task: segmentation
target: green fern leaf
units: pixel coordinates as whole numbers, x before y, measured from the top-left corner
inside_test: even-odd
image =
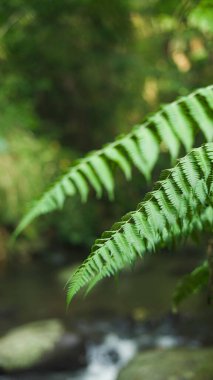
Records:
[[[138,125],[135,130],[135,135],[137,139],[141,154],[143,156],[145,161],[148,168],[148,178],[150,178],[150,174],[156,163],[159,155],[160,146],[159,145],[159,141],[156,135],[148,128],[140,128]]]
[[[184,146],[187,153],[192,148],[194,139],[194,131],[192,126],[189,120],[185,114],[181,106],[177,104],[174,103],[169,106],[165,106],[164,108],[164,112],[166,116],[170,123],[171,127],[174,131],[178,138]]]
[[[105,156],[109,159],[107,160],[111,160],[116,163],[121,170],[122,170],[125,175],[127,180],[131,179],[131,165],[130,163],[124,154],[116,147],[112,147],[109,145],[105,151]]]
[[[163,115],[163,113],[158,113],[153,117],[152,121],[155,125],[161,140],[164,141],[166,146],[167,146],[173,161],[177,158],[179,153],[180,147],[180,142],[175,134],[171,128],[171,126],[168,121]]]
[[[181,279],[176,286],[173,296],[173,311],[175,311],[176,312],[179,306],[184,300],[190,296],[199,292],[208,284],[210,272],[209,268],[208,261],[204,261],[201,265],[197,267],[189,274],[188,274]]]
[[[189,111],[191,116],[195,121],[202,131],[205,136],[207,141],[212,141],[213,137],[213,131],[212,118],[210,118],[208,114],[198,98],[190,96],[186,101],[186,105]]]
[[[94,170],[96,174],[100,180],[102,184],[108,193],[110,199],[113,199],[114,189],[114,180],[112,174],[112,172],[110,168],[107,160],[102,156],[94,155],[90,160],[90,164]]]
[[[213,219],[205,216],[206,211],[209,205],[212,213],[213,199],[213,192],[212,187],[213,177],[209,171],[200,170],[201,167],[195,158],[204,157],[207,167],[213,167],[213,143],[209,143],[197,149],[192,150],[187,156],[178,161],[177,165],[172,169],[165,171],[157,185],[152,192],[148,194],[138,206],[137,210],[129,213],[123,217],[120,223],[113,226],[111,230],[109,231],[96,241],[91,253],[87,260],[82,264],[74,275],[70,282],[68,294],[68,303],[83,286],[88,286],[109,275],[113,275],[135,260],[138,256],[139,249],[141,255],[147,251],[154,251],[157,247],[166,245],[169,241],[173,241],[183,236],[187,236],[195,230],[199,231],[206,225],[212,229],[213,223]],[[95,259],[97,255],[102,257],[103,261],[101,268],[94,265]],[[179,184],[184,183],[183,189]],[[169,223],[173,217],[173,224]]]
[[[87,179],[88,181],[95,190],[98,198],[100,198],[102,195],[102,186],[101,182],[99,178],[92,168],[89,163],[83,163],[81,167],[81,171]]]
[[[129,158],[137,168],[145,177],[148,181],[150,178],[150,172],[147,163],[144,158],[141,152],[140,145],[138,144],[138,140],[132,139],[134,138],[129,138],[127,137],[121,141],[121,145],[126,151],[126,153]]]
[[[82,201],[82,202],[86,202],[88,196],[89,188],[87,183],[85,179],[81,173],[80,171],[75,171],[70,174],[69,179],[75,184],[76,188],[80,194]]]
[[[205,100],[208,105],[208,106],[212,111],[213,109],[213,94],[211,86],[207,87],[203,89],[199,89],[197,92],[198,96],[199,96]]]
[[[131,132],[125,136],[118,137],[113,143],[106,145],[100,150],[90,153],[84,158],[71,165],[68,171],[45,192],[38,201],[34,202],[28,213],[21,221],[14,235],[19,234],[33,219],[40,215],[62,207],[65,199],[68,196],[80,195],[83,202],[87,201],[90,185],[94,188],[98,197],[101,197],[104,189],[108,194],[111,200],[113,198],[114,188],[114,166],[119,167],[128,180],[131,178],[131,169],[133,165],[144,175],[147,180],[150,180],[152,170],[158,160],[161,148],[166,146],[173,162],[178,156],[182,144],[188,152],[193,145],[197,134],[201,134],[206,141],[213,141],[213,86],[208,86],[176,101],[164,107],[154,115],[150,117],[143,123],[133,128]],[[205,165],[205,157],[202,165]]]
[[[61,183],[63,187],[65,194],[71,196],[75,195],[76,192],[76,188],[75,187],[71,181],[68,176],[64,176],[62,179]]]

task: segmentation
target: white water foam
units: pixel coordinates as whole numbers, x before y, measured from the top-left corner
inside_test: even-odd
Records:
[[[121,367],[125,365],[129,360],[133,358],[137,350],[137,344],[135,341],[128,339],[123,339],[114,334],[107,335],[102,343],[98,345],[91,345],[88,350],[88,360],[89,364],[87,368],[84,373],[79,374],[76,378],[74,377],[67,378],[67,380],[115,380]]]

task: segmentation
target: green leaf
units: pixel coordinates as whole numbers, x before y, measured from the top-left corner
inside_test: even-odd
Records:
[[[105,158],[101,156],[95,156],[95,155],[91,158],[90,163],[90,164],[97,176],[99,177],[102,184],[106,190],[108,194],[110,199],[113,199],[114,191],[114,180],[112,174],[112,172]]]
[[[173,310],[176,311],[180,304],[186,299],[194,294],[195,294],[199,292],[208,284],[209,278],[210,273],[208,263],[207,261],[204,261],[201,265],[195,268],[191,273],[184,276],[178,283],[173,294]]]
[[[204,228],[212,230],[213,224],[212,212],[213,200],[210,191],[213,181],[213,176],[209,176],[209,171],[203,171],[199,162],[199,157],[205,157],[206,163],[206,167],[213,166],[213,143],[209,143],[199,148],[194,150],[179,161],[175,167],[164,172],[162,176],[163,180],[159,181],[152,192],[148,193],[135,211],[130,212],[122,218],[121,222],[114,224],[110,230],[102,234],[101,238],[97,239],[87,260],[80,266],[70,282],[68,292],[68,302],[83,286],[91,287],[104,277],[115,274],[126,266],[132,264],[137,258],[147,252],[150,252],[167,245]],[[101,256],[103,260],[99,260],[97,266],[97,259]],[[211,212],[207,211],[210,206]]]
[[[114,189],[114,168],[118,166],[125,175],[127,179],[131,179],[131,169],[133,165],[142,173],[147,180],[151,180],[151,173],[159,159],[159,155],[163,147],[167,146],[171,158],[173,163],[178,156],[182,144],[188,152],[195,143],[197,134],[202,133],[204,139],[208,141],[213,141],[213,107],[212,103],[213,93],[213,86],[208,86],[178,100],[164,107],[160,111],[149,117],[141,124],[133,128],[127,135],[120,137],[113,142],[94,152],[88,154],[82,159],[72,164],[66,173],[59,178],[33,205],[28,211],[21,221],[15,232],[16,237],[34,219],[40,215],[50,212],[56,209],[61,208],[65,200],[66,196],[73,196],[79,192],[83,202],[87,201],[90,185],[94,188],[98,197],[101,197],[104,188],[106,190],[110,198],[113,199]],[[201,170],[205,170],[206,162],[204,155],[202,160],[198,158]],[[179,188],[184,179],[179,176],[179,181],[176,183]],[[197,157],[192,157],[192,161],[197,161]],[[193,172],[193,162],[191,164]],[[193,181],[192,176],[189,180]]]

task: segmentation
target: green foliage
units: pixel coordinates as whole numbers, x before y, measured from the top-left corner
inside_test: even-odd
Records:
[[[103,147],[103,149],[90,153],[84,158],[73,164],[65,174],[39,199],[24,217],[18,226],[15,234],[17,235],[36,217],[62,207],[67,196],[72,196],[79,193],[83,202],[87,201],[90,185],[95,190],[97,197],[101,197],[104,189],[108,194],[110,199],[113,199],[114,185],[114,172],[116,167],[120,168],[127,180],[131,178],[131,169],[133,165],[144,175],[147,180],[150,180],[152,171],[156,164],[162,147],[167,151],[173,161],[179,156],[182,147],[188,153],[196,141],[196,137],[200,134],[205,141],[213,141],[212,114],[213,108],[212,104],[213,92],[213,85],[196,91],[189,96],[183,97],[169,105],[163,106],[159,112],[151,116],[142,124],[135,127],[129,134],[120,137],[114,142]]]
[[[18,99],[14,99],[11,95],[13,92],[15,87],[18,86],[18,80],[16,76],[12,75],[8,75],[3,81],[1,77],[0,96],[0,135],[5,137],[12,131],[14,132],[17,128],[20,131],[32,130],[33,132],[38,127],[39,121],[37,116],[33,109],[31,102],[27,100]],[[11,132],[11,137],[13,133]]]
[[[162,173],[160,180],[154,185],[154,190],[146,195],[143,202],[138,205],[136,211],[130,212],[126,215],[108,231],[104,232],[100,239],[96,240],[90,255],[87,259],[78,269],[72,278],[69,286],[68,301],[83,287],[87,285],[89,289],[98,281],[107,276],[113,275],[123,268],[126,264],[132,264],[137,258],[142,256],[146,252],[153,251],[160,247],[167,245],[172,241],[179,239],[190,234],[195,230],[201,230],[208,227],[212,230],[213,216],[212,202],[213,200],[213,177],[212,173],[213,161],[213,143],[209,143],[200,148],[192,150],[188,155],[178,161],[177,165],[173,168]]]
[[[0,223],[6,226],[14,226],[18,221],[23,211],[23,207],[34,197],[38,196],[40,192],[44,191],[45,186],[55,177],[58,168],[57,164],[59,156],[59,148],[54,144],[49,144],[45,141],[39,140],[30,132],[21,128],[23,116],[19,117],[18,113],[18,109],[13,109],[15,113],[4,114],[3,111],[0,117],[2,129],[0,136],[0,170],[1,174],[0,189]],[[13,120],[12,126],[8,127],[8,115],[10,120]]]
[[[42,230],[49,231],[51,242],[53,244],[57,247],[58,245],[65,246],[69,245],[69,247],[78,247],[75,252],[79,252],[79,247],[89,250],[97,235],[104,229],[105,225],[103,225],[101,212],[102,212],[101,204],[99,203],[100,207],[96,207],[97,205],[93,199],[85,205],[81,203],[80,199],[76,198],[77,199],[67,200],[66,205],[62,211],[46,217],[42,224],[43,226]]]
[[[3,180],[0,190],[2,199],[1,206],[1,218],[3,222],[12,226],[20,214],[24,203],[41,192],[50,178],[48,170],[42,170],[43,162],[52,168],[52,164],[67,168],[68,164],[62,165],[54,159],[54,147],[43,141],[39,142],[40,136],[48,136],[48,141],[57,139],[66,146],[75,158],[82,151],[94,149],[117,134],[129,132],[129,126],[138,123],[148,111],[155,112],[159,104],[171,101],[178,96],[186,95],[194,89],[209,84],[212,78],[211,62],[212,58],[212,0],[182,0],[177,4],[176,0],[133,1],[65,0],[56,1],[48,0],[34,1],[20,0],[7,0],[0,3],[0,68],[1,72],[0,87],[0,117],[1,133],[0,140],[1,168]],[[92,237],[105,228],[113,214],[117,216],[132,208],[144,189],[134,184],[121,194],[112,212],[108,202],[100,202],[96,212],[101,214],[98,222],[91,202],[86,207],[80,204],[80,200],[86,202],[91,188],[98,198],[107,193],[111,200],[114,195],[115,180],[125,181],[115,170],[119,169],[129,181],[136,167],[149,182],[153,171],[156,178],[160,166],[164,167],[169,155],[173,163],[186,152],[206,141],[212,141],[212,85],[163,108],[128,134],[120,137],[114,142],[72,164],[67,172],[35,203],[17,229],[18,234],[38,215],[62,208],[67,197],[71,197],[62,215],[56,214],[43,220],[45,234],[52,242],[52,237],[61,243],[76,244],[89,243]],[[21,128],[35,131],[37,136],[23,133],[22,143],[14,140],[21,135]],[[200,229],[205,228],[205,217],[211,217],[211,208],[207,213],[201,212]],[[29,150],[24,146],[29,139]],[[193,223],[198,227],[197,218]],[[40,146],[34,150],[34,144]]]
[[[210,273],[208,262],[209,261],[204,261],[201,265],[197,267],[189,274],[188,274],[181,279],[178,283],[174,291],[173,298],[173,310],[176,311],[181,302],[190,296],[199,292],[200,291],[208,284]]]
[[[201,0],[203,1],[199,1],[198,5],[191,13],[189,17],[189,20],[192,26],[196,26],[197,27],[201,30],[208,32],[213,33],[213,12],[212,1],[210,0]]]
[[[70,0],[51,1],[47,0],[38,1],[16,0],[1,1],[0,8],[0,20],[2,24],[0,31],[5,59],[0,63],[5,73],[12,72],[20,78],[19,84],[14,89],[16,96],[31,99],[36,110],[44,121],[39,131],[60,140],[66,145],[70,145],[71,140],[80,150],[87,150],[90,142],[95,140],[96,145],[103,143],[102,127],[105,131],[105,135],[110,136],[113,124],[119,120],[121,112],[125,113],[127,101],[129,94],[135,86],[139,87],[130,68],[131,64],[130,52],[132,51],[133,33],[128,2],[121,0],[110,2],[106,0],[84,0],[80,1]],[[84,139],[80,139],[82,130],[84,130]]]
[[[58,1],[46,0],[40,1],[9,0],[0,2],[0,53],[1,87],[4,79],[12,74],[17,80],[10,92],[11,103],[21,99],[30,103],[41,119],[36,132],[61,141],[81,152],[96,148],[130,126],[140,121],[147,112],[156,110],[159,103],[168,102],[180,95],[184,95],[196,88],[210,83],[212,76],[211,67],[212,35],[199,27],[199,22],[188,23],[186,29],[176,17],[176,9],[180,6],[191,3],[193,9],[198,0],[182,1],[171,0],[167,2],[161,0],[147,1],[134,0],[130,1],[116,0],[112,2],[105,0],[62,0]],[[195,12],[199,11],[201,16],[208,0],[203,0],[195,8]],[[195,55],[202,56],[202,60],[194,60]],[[187,62],[186,67],[180,66],[182,60]]]

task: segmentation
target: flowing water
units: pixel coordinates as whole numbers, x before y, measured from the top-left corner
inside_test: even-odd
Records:
[[[183,257],[174,257],[166,255],[160,258],[148,260],[144,265],[143,269],[139,269],[133,274],[125,273],[118,285],[111,280],[106,281],[85,299],[78,299],[73,302],[67,314],[65,310],[64,293],[61,281],[62,275],[59,270],[33,265],[7,271],[1,274],[2,286],[0,292],[1,299],[0,314],[0,331],[2,335],[13,327],[36,320],[52,318],[62,319],[72,331],[77,331],[85,336],[87,366],[83,369],[72,372],[0,376],[0,380],[14,380],[18,379],[29,380],[116,380],[119,371],[128,361],[132,359],[137,351],[157,348],[166,348],[191,346],[196,347],[203,344],[208,337],[212,315],[207,308],[205,297],[199,297],[189,302],[183,310],[184,317],[180,320],[170,315],[169,310],[172,292],[180,273],[193,268],[198,258],[189,258],[183,263]]]
[[[124,365],[133,357],[137,350],[137,343],[132,339],[127,339],[121,338],[111,333],[106,336],[101,344],[90,344],[87,349],[87,359],[89,364],[86,369],[79,371],[80,372],[55,374],[54,373],[43,375],[29,375],[31,374],[10,377],[6,376],[0,376],[0,380],[12,380],[16,379],[37,380],[103,380],[116,380],[117,375],[120,368]]]
[[[116,380],[119,371],[129,360],[133,358],[136,353],[141,346],[142,342],[147,344],[147,334],[140,334],[140,338],[132,337],[133,338],[122,337],[111,332],[106,334],[101,343],[90,343],[87,348],[87,356],[88,366],[84,369],[79,371],[66,373],[56,373],[58,374],[51,373],[43,375],[39,374],[35,375],[30,375],[30,374],[18,376],[0,376],[0,380],[13,380],[17,379],[30,380],[100,380]],[[161,334],[152,341],[152,347],[165,348],[177,347],[183,343],[182,339],[172,335]]]

